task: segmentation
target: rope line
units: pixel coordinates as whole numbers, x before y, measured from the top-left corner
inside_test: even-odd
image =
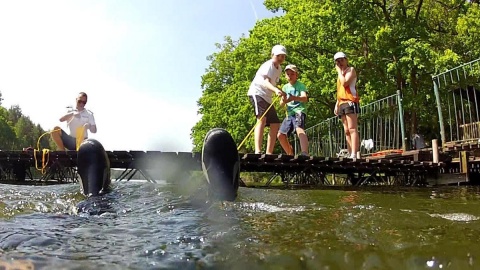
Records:
[[[276,100],[280,97],[279,96],[275,96],[270,105],[260,118],[257,120],[255,124],[243,140],[237,148],[237,150],[240,150],[243,145],[252,133],[253,132],[255,128],[258,124],[263,119],[266,114],[274,104]]]

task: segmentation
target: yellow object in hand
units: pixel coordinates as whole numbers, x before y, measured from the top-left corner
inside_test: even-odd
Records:
[[[83,142],[85,130],[85,126],[80,126],[82,127],[78,127],[76,131],[76,150],[78,151],[80,144]]]

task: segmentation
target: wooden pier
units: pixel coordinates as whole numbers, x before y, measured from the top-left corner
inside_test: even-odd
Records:
[[[468,149],[463,145],[454,146],[446,152],[440,152],[439,163],[432,162],[432,149],[417,150],[408,152],[363,157],[359,159],[320,157],[313,156],[309,157],[300,156],[253,154],[240,154],[241,172],[263,172],[270,173],[274,176],[280,176],[286,185],[384,185],[417,186],[454,183],[467,183],[477,176],[480,170],[480,158],[474,158],[476,151],[480,149],[478,144],[469,144]],[[49,152],[27,151],[0,151],[0,183],[23,183],[31,181],[56,183],[77,182],[76,165],[77,151],[55,151]],[[130,180],[137,172],[148,180],[167,178],[174,181],[177,177],[185,177],[186,173],[201,171],[201,153],[178,152],[141,151],[107,151],[112,169],[120,169],[121,173],[115,178]],[[339,182],[338,175],[344,180]]]

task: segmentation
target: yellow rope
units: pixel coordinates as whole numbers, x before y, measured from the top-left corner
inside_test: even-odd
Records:
[[[76,150],[78,151],[79,148],[81,143],[82,143],[85,136],[84,135],[85,130],[85,126],[80,126],[82,127],[77,128],[76,133]]]
[[[50,134],[54,132],[59,132],[62,130],[58,129],[56,130],[48,131],[44,133],[38,138],[37,143],[37,147],[38,148],[34,149],[34,156],[35,166],[37,170],[41,171],[42,175],[44,175],[49,161],[49,156],[50,150],[47,148],[42,150],[42,165],[40,168],[38,167],[37,156],[37,152],[40,152],[40,141],[42,137],[48,134]]]
[[[275,96],[270,105],[260,118],[257,121],[250,131],[243,140],[237,148],[237,151],[240,150],[243,145],[254,130],[256,126],[263,118],[269,110],[273,105],[278,98],[280,96]]]
[[[40,168],[38,165],[37,156],[37,152],[40,152],[40,141],[42,137],[48,134],[50,134],[54,132],[61,132],[61,129],[56,129],[54,130],[45,132],[38,138],[37,143],[37,147],[34,151],[34,156],[35,166],[38,171],[41,171],[42,175],[44,175],[46,171],[47,166],[48,166],[50,150],[49,148],[42,149],[42,165]],[[86,127],[82,126],[76,129],[76,150],[78,151],[80,145],[83,141],[84,136],[85,128]]]

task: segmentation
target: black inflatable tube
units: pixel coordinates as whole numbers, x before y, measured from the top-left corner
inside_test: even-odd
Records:
[[[215,128],[206,133],[202,150],[202,170],[207,179],[208,185],[209,195],[219,200],[234,201],[236,198],[239,184],[240,174],[240,162],[237,147],[231,135],[224,129]]]
[[[77,168],[80,178],[82,193],[87,196],[98,196],[107,193],[110,189],[111,180],[110,177],[110,164],[108,156],[102,144],[98,141],[94,139],[85,139],[80,146],[77,152]]]

